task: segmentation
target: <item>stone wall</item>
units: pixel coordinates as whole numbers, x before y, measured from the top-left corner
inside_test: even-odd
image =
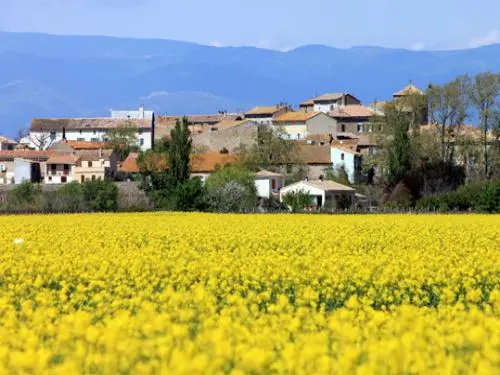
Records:
[[[207,131],[201,134],[192,135],[193,147],[219,151],[225,148],[231,153],[235,152],[241,145],[250,146],[256,142],[258,131],[258,125],[252,122],[247,122],[228,129],[211,132]]]

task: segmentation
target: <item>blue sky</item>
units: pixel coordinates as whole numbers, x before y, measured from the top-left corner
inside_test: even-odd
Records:
[[[283,50],[306,44],[323,44],[342,48],[359,45],[371,45],[415,49],[444,49],[465,48],[500,42],[500,0],[340,0],[287,0],[184,0],[180,1],[162,0],[0,0],[0,30],[42,32],[57,34],[101,35],[182,40],[218,46],[237,45],[248,45]]]

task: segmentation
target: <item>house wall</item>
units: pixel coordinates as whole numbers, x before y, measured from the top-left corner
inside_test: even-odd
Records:
[[[280,201],[283,201],[283,195],[290,193],[295,193],[299,191],[303,191],[311,195],[315,204],[317,204],[317,197],[321,197],[322,205],[323,207],[325,203],[325,192],[320,189],[312,187],[302,182],[298,182],[298,183],[282,188],[280,192]]]
[[[310,119],[306,122],[307,126],[307,134],[328,133],[334,136],[336,135],[336,123],[334,119],[324,114],[320,114]]]
[[[314,111],[326,113],[328,113],[342,104],[341,103],[340,101],[330,101],[328,102],[323,102],[315,103],[314,106]]]
[[[277,177],[258,177],[255,179],[255,183],[257,190],[257,196],[263,198],[270,198],[273,193],[278,193],[284,185],[284,177],[280,177],[276,176]],[[275,188],[273,190],[273,180]]]
[[[249,146],[253,145],[256,142],[258,134],[258,125],[254,122],[247,122],[229,129],[221,130],[214,132],[207,132],[200,134],[192,135],[193,146],[196,148],[205,148],[211,150],[215,150],[219,151],[225,148],[231,153],[232,153],[242,145]]]
[[[67,174],[64,173],[64,164],[57,164],[55,172],[52,170],[51,165],[46,165],[46,171],[44,180],[46,184],[63,184],[62,178],[66,176],[66,184],[71,182],[76,181],[75,174],[75,165],[70,165],[70,167]]]
[[[190,178],[200,178],[203,183],[205,183],[208,178],[211,174],[212,173],[191,173]]]
[[[82,141],[105,141],[107,136],[108,130],[102,129],[84,129],[80,130],[66,130],[66,140],[73,141],[79,140]],[[149,129],[140,129],[137,134],[138,141],[137,145],[144,151],[151,149],[152,145],[152,131]],[[35,149],[39,149],[39,144],[36,140],[44,136],[46,137],[50,135],[50,132],[30,131],[29,142],[29,146]],[[63,140],[63,135],[62,131],[57,131],[52,133],[52,135],[47,141],[44,149],[47,149],[51,145],[60,141]],[[141,146],[141,139],[143,144]]]
[[[287,135],[289,139],[297,140],[298,139],[303,139],[307,137],[307,128],[306,124],[280,124],[275,126],[276,129],[280,129]]]
[[[357,172],[360,168],[361,164],[361,158],[355,154],[333,147],[331,149],[331,154],[332,166],[335,171],[343,167],[348,177],[350,183],[357,183]],[[342,160],[342,155],[344,155],[344,160]]]
[[[336,123],[336,131],[340,133],[352,133],[358,135],[364,132],[370,132],[370,126],[369,119],[333,119]],[[362,129],[358,129],[358,125],[362,125]],[[345,130],[341,129],[343,125]]]

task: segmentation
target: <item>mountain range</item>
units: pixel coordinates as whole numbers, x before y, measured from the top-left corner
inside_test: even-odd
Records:
[[[110,109],[135,109],[142,105],[159,113],[172,115],[213,113],[219,110],[243,111],[257,105],[273,105],[283,101],[295,105],[314,96],[327,92],[350,92],[364,102],[387,99],[411,81],[424,89],[430,82],[441,83],[461,74],[500,70],[500,44],[471,49],[451,51],[415,51],[375,47],[358,47],[340,49],[319,45],[308,45],[285,52],[248,47],[215,47],[177,41],[85,36],[58,36],[42,34],[0,32],[0,134],[14,136],[21,128],[26,128],[33,117],[79,117],[108,116]]]

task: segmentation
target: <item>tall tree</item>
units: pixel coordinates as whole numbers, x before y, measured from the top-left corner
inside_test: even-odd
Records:
[[[411,158],[411,146],[409,133],[410,127],[410,119],[397,108],[391,108],[391,106],[386,107],[385,115],[386,123],[392,131],[392,140],[389,146],[388,153],[388,171],[390,184],[394,186],[400,181],[411,168],[412,163]]]
[[[491,138],[490,133],[496,120],[495,109],[498,105],[498,101],[500,94],[500,74],[496,74],[489,72],[478,74],[474,77],[470,92],[471,103],[474,105],[478,112],[480,125],[482,132],[482,138],[484,170],[484,178],[490,178],[489,142]]]
[[[440,150],[440,157],[443,162],[450,162],[453,156],[453,149],[448,130],[462,126],[468,115],[468,103],[470,83],[470,78],[466,75],[457,78],[443,85],[430,85],[427,93],[429,112],[431,123],[437,126],[439,130]]]
[[[131,152],[138,150],[138,129],[129,121],[127,121],[110,130],[107,135],[107,147],[113,149],[117,154],[120,160],[124,160],[128,155]]]
[[[188,126],[188,121],[187,117],[183,117],[182,121],[178,120],[175,127],[171,132],[171,138],[168,149],[168,158],[169,172],[172,179],[176,184],[181,184],[188,180],[190,175],[190,157],[192,145],[192,141],[190,137],[190,132]]]

